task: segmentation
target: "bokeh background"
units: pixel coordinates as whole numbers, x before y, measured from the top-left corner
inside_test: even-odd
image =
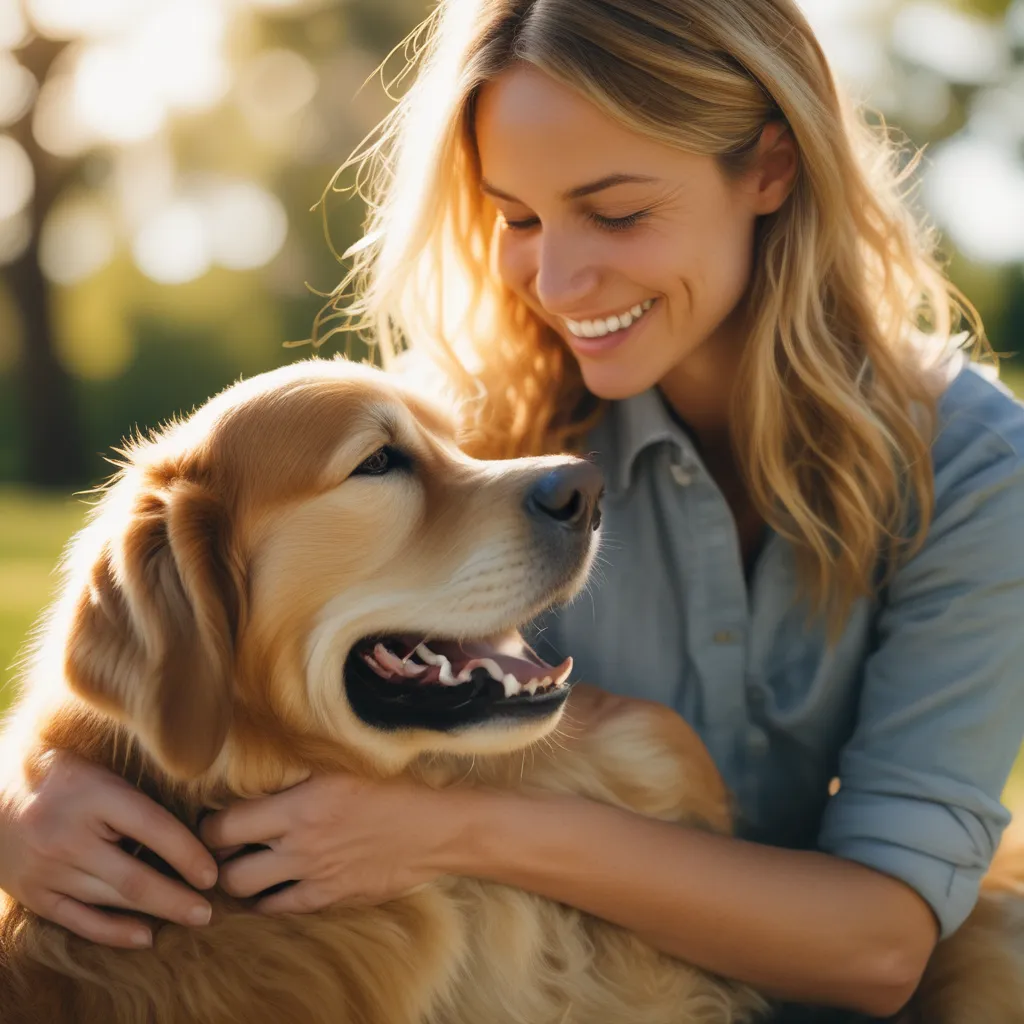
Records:
[[[329,292],[342,273],[323,232],[326,223],[338,252],[356,239],[362,214],[358,201],[332,194],[323,211],[312,211],[337,166],[391,107],[384,84],[402,68],[401,49],[379,75],[380,63],[430,8],[429,0],[0,0],[0,686],[9,678],[18,647],[51,590],[54,561],[87,507],[73,495],[107,476],[104,454],[125,435],[191,408],[231,381],[309,354],[282,342],[307,339],[322,301],[310,289]],[[926,150],[915,197],[942,230],[951,275],[980,309],[1007,383],[1024,389],[1024,247],[1024,0],[801,0],[841,78],[874,112]]]

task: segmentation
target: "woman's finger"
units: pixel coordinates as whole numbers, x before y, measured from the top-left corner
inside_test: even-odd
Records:
[[[217,880],[217,865],[215,859],[196,836],[167,810],[130,786],[125,786],[126,799],[109,801],[109,808],[104,807],[106,822],[120,834],[142,843],[159,856],[197,889],[211,889]]]
[[[132,910],[187,926],[202,926],[209,922],[212,912],[210,903],[186,885],[168,878],[111,844],[105,843],[84,853],[81,864],[81,872],[88,880],[77,883],[72,894],[83,902]]]
[[[200,827],[200,835],[204,843],[213,850],[227,847],[238,847],[251,844],[265,844],[282,836],[288,830],[289,820],[286,809],[290,793],[286,792],[274,795],[235,803],[226,809],[210,815],[203,820]]]
[[[137,921],[100,911],[66,895],[53,893],[38,910],[41,915],[90,941],[107,946],[131,949],[149,948],[152,944],[152,934],[145,925]]]
[[[291,858],[276,850],[265,850],[240,857],[222,866],[220,883],[225,892],[240,898],[251,897],[272,887],[295,879],[296,867]]]
[[[275,915],[294,913],[303,914],[318,911],[338,902],[337,896],[328,892],[321,882],[311,881],[304,881],[258,901],[254,909],[262,914]]]

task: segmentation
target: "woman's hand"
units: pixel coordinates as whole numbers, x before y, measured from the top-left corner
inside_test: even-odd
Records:
[[[150,930],[141,921],[95,909],[100,906],[122,908],[188,925],[205,925],[212,915],[209,903],[185,885],[166,878],[120,849],[117,842],[127,836],[153,850],[197,889],[211,888],[217,881],[217,865],[212,857],[182,823],[119,777],[68,753],[54,754],[41,778],[33,785],[22,781],[0,791],[0,888],[33,912],[97,943],[128,948],[147,947],[153,942]]]
[[[201,834],[205,842],[222,857],[247,844],[266,844],[268,850],[246,854],[221,865],[221,888],[235,896],[248,898],[289,880],[299,883],[262,899],[255,908],[266,913],[311,912],[336,903],[374,906],[407,892],[445,873],[446,851],[458,841],[463,825],[462,809],[466,794],[438,791],[400,780],[377,782],[346,775],[316,776],[288,790],[268,797],[240,802],[202,821]]]

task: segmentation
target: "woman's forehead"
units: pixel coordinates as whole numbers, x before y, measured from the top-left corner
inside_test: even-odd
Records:
[[[482,88],[476,107],[475,132],[485,190],[499,198],[530,201],[514,191],[516,187],[570,200],[587,185],[612,178],[625,180],[616,187],[634,192],[697,174],[710,159],[666,145],[618,122],[576,90],[569,88],[538,69],[523,65],[506,72]]]

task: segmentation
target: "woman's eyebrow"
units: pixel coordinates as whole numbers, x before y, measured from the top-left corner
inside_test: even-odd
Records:
[[[642,175],[620,174],[613,174],[592,182],[570,189],[561,196],[565,200],[579,199],[622,184],[650,184],[658,182],[657,178]],[[481,179],[481,190],[491,196],[524,206],[520,200],[490,184],[486,179]]]

